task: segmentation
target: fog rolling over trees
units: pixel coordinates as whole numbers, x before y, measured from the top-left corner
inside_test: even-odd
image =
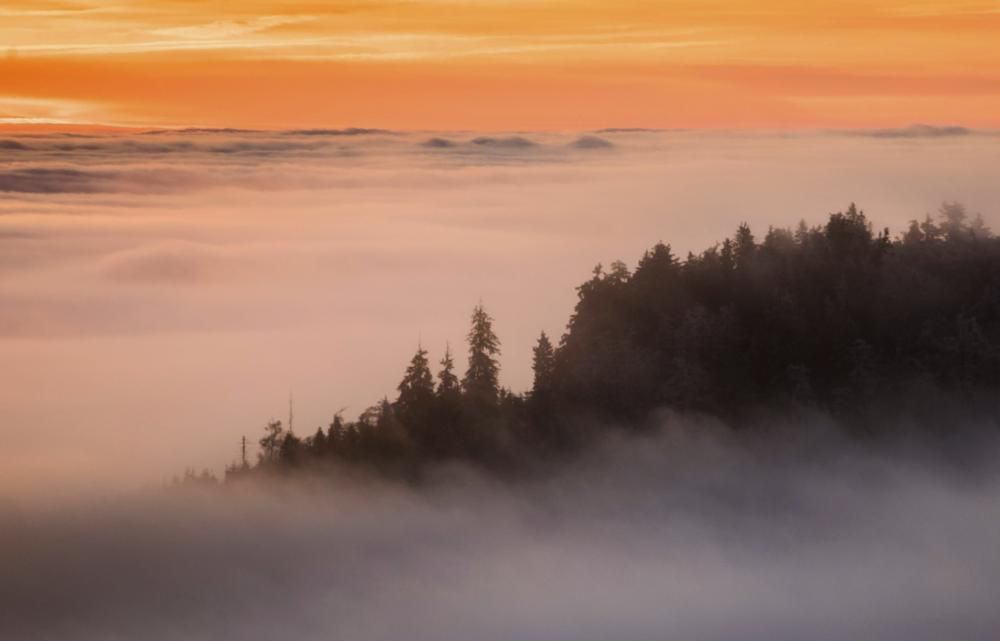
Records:
[[[256,466],[245,463],[228,468],[229,479],[253,473],[350,466],[413,479],[429,464],[460,460],[504,474],[541,468],[583,447],[608,429],[638,432],[656,428],[658,413],[667,409],[717,417],[737,429],[756,429],[762,416],[818,410],[831,416],[848,432],[859,437],[888,437],[901,430],[940,435],[957,432],[951,420],[957,410],[973,420],[995,420],[1000,379],[1000,244],[978,215],[970,215],[960,203],[945,203],[935,217],[928,215],[893,237],[889,229],[877,229],[855,204],[820,224],[756,231],[741,223],[734,234],[700,253],[677,257],[669,244],[659,242],[643,254],[633,270],[620,260],[594,269],[591,278],[578,287],[578,303],[557,345],[542,331],[533,350],[534,383],[530,390],[518,394],[500,386],[500,344],[490,315],[481,302],[473,309],[467,338],[468,368],[460,380],[448,346],[434,373],[430,352],[419,344],[392,399],[386,397],[349,422],[340,413],[305,439],[277,421],[268,424]]]
[[[852,205],[820,226],[756,231],[747,225],[701,253],[678,258],[667,243],[656,243],[632,269],[619,261],[594,269],[560,340],[541,331],[534,345],[501,345],[493,319],[482,302],[472,309],[466,341],[468,367],[457,372],[450,344],[439,355],[418,343],[393,392],[353,418],[335,409],[329,424],[310,431],[274,420],[259,435],[259,450],[229,467],[223,481],[195,472],[168,488],[116,497],[22,497],[0,505],[0,640],[274,641],[466,641],[470,639],[561,641],[733,641],[994,641],[1000,625],[998,394],[1000,364],[1000,241],[974,216],[952,203],[894,236]],[[530,349],[535,375],[530,391],[514,392],[502,387],[501,350]]]

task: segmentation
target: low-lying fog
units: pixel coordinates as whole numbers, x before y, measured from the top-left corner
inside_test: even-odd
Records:
[[[612,441],[554,475],[504,486],[461,470],[444,471],[420,491],[358,479],[233,487],[218,491],[150,491],[115,499],[66,498],[7,504],[0,534],[0,638],[33,641],[140,639],[147,641],[509,640],[732,641],[994,641],[1000,626],[1000,479],[995,438],[943,457],[938,448],[896,447],[892,456],[825,434],[820,419],[791,421],[760,441],[739,442],[709,421],[668,418],[662,436]]]
[[[350,417],[393,390],[419,339],[438,360],[448,340],[462,360],[468,312],[482,298],[504,344],[502,382],[518,391],[529,385],[531,346],[540,329],[558,337],[575,302],[575,288],[597,263],[621,258],[633,265],[643,250],[662,238],[680,254],[705,248],[748,220],[763,235],[768,225],[794,225],[801,217],[817,223],[855,199],[879,225],[898,229],[946,200],[960,200],[998,227],[1000,139],[995,133],[953,128],[915,127],[896,130],[798,133],[610,131],[574,134],[401,133],[359,130],[282,132],[196,131],[90,136],[50,134],[0,137],[0,411],[4,446],[0,450],[0,495],[50,485],[159,483],[187,466],[219,468],[237,457],[240,436],[256,439],[267,419],[286,417],[288,394],[294,391],[297,430],[309,434],[344,406]]]

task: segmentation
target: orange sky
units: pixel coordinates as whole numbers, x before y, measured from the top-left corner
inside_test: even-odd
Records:
[[[577,129],[613,126],[686,127],[741,127],[884,126],[923,122],[1000,127],[1000,1],[695,0],[345,0],[290,2],[275,0],[5,0],[0,6],[0,124],[9,127],[41,123],[63,127],[97,124],[149,126],[308,127],[360,126],[420,129]]]

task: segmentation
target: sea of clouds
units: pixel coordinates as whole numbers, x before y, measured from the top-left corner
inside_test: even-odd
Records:
[[[823,416],[778,419],[757,437],[734,433],[709,419],[664,415],[657,433],[610,440],[572,461],[509,483],[460,468],[437,468],[417,488],[352,475],[230,486],[217,491],[161,490],[162,482],[188,465],[217,469],[237,456],[240,436],[255,438],[267,418],[284,418],[293,391],[297,432],[309,433],[345,405],[350,416],[392,389],[418,340],[438,358],[449,340],[460,358],[468,311],[480,298],[494,314],[503,344],[503,383],[522,390],[530,381],[530,347],[539,330],[558,335],[593,264],[622,258],[633,264],[644,248],[661,239],[681,255],[710,245],[747,220],[761,236],[768,226],[815,222],[857,200],[877,224],[897,229],[947,200],[960,200],[998,226],[1000,144],[994,132],[916,126],[889,130],[788,133],[617,130],[558,134],[316,130],[285,132],[196,130],[86,135],[0,135],[0,436],[0,637],[28,641],[388,640],[857,641],[993,641],[1000,626],[1000,478],[995,424],[971,426],[958,438],[887,444],[845,441]]]
[[[493,315],[504,348],[502,382],[517,391],[530,385],[530,348],[541,329],[557,337],[571,313],[577,286],[597,263],[621,259],[633,265],[644,249],[663,239],[680,255],[712,245],[747,220],[761,236],[769,225],[793,225],[803,218],[815,224],[856,200],[876,223],[896,230],[947,200],[961,200],[996,226],[1000,186],[994,175],[1000,156],[997,133],[952,127],[915,126],[901,129],[823,132],[660,131],[627,129],[566,133],[399,132],[364,129],[283,131],[183,130],[96,134],[0,134],[0,357],[7,367],[0,390],[5,446],[0,454],[0,481],[14,492],[41,484],[136,481],[158,483],[186,465],[217,468],[235,458],[243,434],[253,441],[267,419],[286,417],[289,393],[294,393],[297,430],[311,433],[342,407],[352,416],[393,389],[419,340],[437,361],[449,341],[461,365],[469,309],[481,299]]]

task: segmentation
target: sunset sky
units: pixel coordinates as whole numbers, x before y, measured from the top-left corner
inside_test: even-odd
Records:
[[[590,0],[343,0],[306,2],[189,0],[6,0],[0,7],[0,123],[7,127],[108,125],[282,128],[360,126],[415,129],[576,129],[606,127],[838,127],[887,126],[921,122],[1000,126],[1000,1],[942,1],[624,0],[617,2]]]

